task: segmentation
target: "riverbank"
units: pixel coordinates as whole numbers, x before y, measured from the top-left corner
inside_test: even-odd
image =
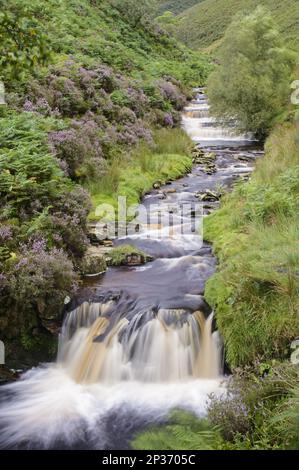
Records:
[[[230,195],[224,198],[221,209],[205,220],[205,238],[212,243],[220,263],[218,273],[209,280],[206,291],[207,299],[217,312],[217,322],[225,341],[227,359],[231,367],[243,366],[254,363],[257,358],[262,361],[290,359],[291,351],[291,342],[297,338],[299,327],[299,285],[298,272],[299,262],[298,239],[299,161],[298,124],[285,124],[275,129],[267,141],[265,158],[259,161],[251,181],[245,185],[241,185]]]
[[[190,171],[192,166],[192,142],[185,132],[180,129],[161,129],[153,131],[153,140],[151,144],[143,142],[133,150],[130,156],[124,154],[119,160],[115,159],[110,165],[105,175],[100,182],[95,182],[88,186],[92,197],[93,209],[89,216],[89,221],[92,222],[99,220],[102,215],[99,205],[108,204],[114,209],[117,216],[118,200],[119,196],[125,197],[128,205],[138,205],[142,197],[155,186],[157,190],[166,183],[177,179]]]

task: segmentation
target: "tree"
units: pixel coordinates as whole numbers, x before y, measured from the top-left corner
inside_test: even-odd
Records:
[[[264,139],[286,106],[289,99],[289,80],[294,59],[293,53],[284,48],[283,41],[270,14],[263,7],[258,7],[253,13],[247,16],[238,16],[227,30],[219,54],[219,65],[211,75],[208,84],[208,93],[211,105],[211,110],[214,115],[228,121],[236,119],[240,131],[251,131],[260,139]]]
[[[142,23],[155,15],[157,8],[156,0],[144,0],[140,1],[132,0],[111,0],[111,4],[124,16],[133,27],[136,27],[140,24],[144,24]]]
[[[39,23],[30,10],[30,6],[23,5],[19,0],[4,0],[0,14],[0,79],[3,79],[8,85],[11,80],[19,79],[26,70],[33,70],[35,66],[45,63],[49,55],[49,48],[46,35],[41,29]]]

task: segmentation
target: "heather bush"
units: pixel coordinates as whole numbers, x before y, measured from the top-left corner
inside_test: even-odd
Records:
[[[288,363],[263,363],[256,361],[253,367],[246,367],[242,369],[236,369],[233,376],[228,379],[227,388],[227,393],[221,397],[211,396],[208,411],[208,418],[212,425],[219,427],[222,436],[226,441],[230,442],[238,448],[242,447],[242,441],[244,447],[262,449],[281,447],[284,443],[276,425],[273,419],[278,413],[286,399],[292,395],[292,388],[299,380],[299,367]]]
[[[72,60],[66,60],[61,65],[52,67],[47,74],[38,80],[34,80],[29,86],[27,99],[24,104],[25,110],[36,111],[42,114],[59,113],[64,116],[72,117],[86,113],[88,111],[96,111],[99,107],[103,113],[106,107],[109,111],[109,96],[119,85],[120,81],[109,67],[99,64],[91,68],[82,67],[79,62]]]
[[[142,120],[138,120],[132,124],[130,122],[119,128],[118,133],[117,139],[118,143],[131,146],[136,145],[138,141],[143,140],[149,143],[153,142],[152,141],[152,136],[151,131]]]
[[[65,171],[68,176],[73,179],[82,181],[97,178],[101,176],[105,169],[105,162],[103,156],[103,152],[101,144],[101,132],[94,120],[85,120],[72,121],[72,127],[68,129],[54,132],[49,135],[49,141],[53,149],[55,155],[59,161],[65,162]]]
[[[178,87],[171,82],[169,81],[164,80],[160,80],[156,83],[164,99],[170,103],[176,110],[182,110],[186,103],[186,101],[185,97],[181,92]]]
[[[46,247],[46,241],[42,239],[34,239],[21,248],[20,252],[16,259],[7,262],[7,278],[6,289],[11,300],[13,300],[20,312],[33,309],[37,311],[41,317],[47,320],[53,319],[61,313],[64,304],[64,300],[67,295],[72,295],[76,286],[77,277],[73,269],[72,263],[68,258],[64,251],[54,248],[48,251]]]

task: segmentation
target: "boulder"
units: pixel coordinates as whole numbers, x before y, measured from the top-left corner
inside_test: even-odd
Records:
[[[10,369],[4,365],[0,365],[0,385],[6,383],[7,383],[18,380],[20,375],[19,374],[19,373]]]
[[[153,260],[153,257],[145,253],[137,248],[133,246],[127,245],[120,245],[111,250],[109,254],[110,258],[109,264],[113,266],[137,266],[142,265]]]
[[[176,193],[178,191],[174,188],[168,188],[170,189],[165,189],[165,191],[164,192],[168,194]]]
[[[205,192],[197,193],[195,196],[204,202],[216,202],[220,200],[221,196],[221,195],[217,193],[210,190],[206,190]]]
[[[93,249],[93,247],[91,247],[87,252],[82,262],[81,267],[81,271],[84,276],[93,276],[105,272],[107,268],[106,259],[105,255],[101,252],[97,250]]]

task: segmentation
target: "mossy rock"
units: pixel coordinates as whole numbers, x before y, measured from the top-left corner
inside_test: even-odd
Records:
[[[107,268],[107,266],[105,258],[102,254],[98,254],[94,252],[89,251],[84,258],[81,267],[81,271],[84,276],[91,276],[99,274],[105,272]]]
[[[145,264],[153,260],[153,257],[149,255],[135,247],[128,245],[121,245],[114,248],[109,252],[109,264],[113,266],[136,266]]]

